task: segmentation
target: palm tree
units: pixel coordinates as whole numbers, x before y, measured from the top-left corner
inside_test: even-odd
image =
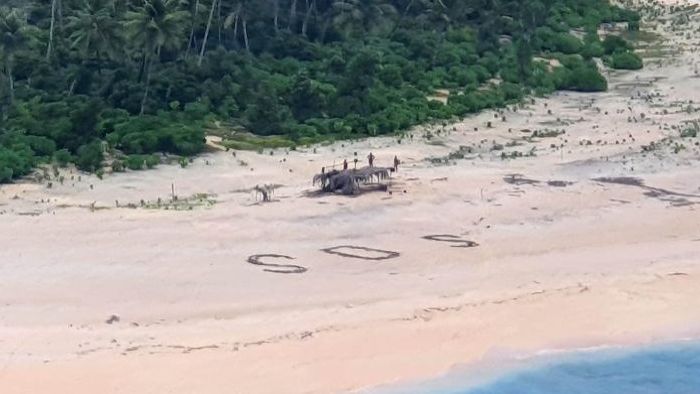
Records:
[[[190,16],[191,19],[190,30],[187,47],[185,54],[185,57],[188,57],[191,49],[196,49],[196,40],[195,33],[197,29],[200,25],[199,14],[200,9],[203,8],[200,0],[184,0],[181,4],[185,4],[191,15]]]
[[[67,29],[72,32],[69,37],[71,42],[71,47],[79,50],[84,58],[87,59],[94,54],[98,65],[99,70],[103,54],[113,58],[123,46],[120,23],[113,13],[114,8],[112,0],[84,0],[84,6],[76,11],[74,15],[67,18]]]
[[[304,18],[302,23],[301,34],[306,38],[307,34],[308,27],[312,13],[316,11],[316,0],[306,0],[306,11],[304,15]]]
[[[0,52],[4,61],[3,65],[9,81],[10,98],[10,102],[14,102],[14,75],[13,71],[15,54],[26,47],[30,39],[30,28],[27,24],[25,15],[18,9],[12,9],[2,8],[0,11]]]
[[[212,0],[208,21],[206,27],[205,33],[202,44],[198,61],[198,66],[201,66],[204,55],[206,48],[208,38],[215,9],[217,6],[217,0]]]
[[[52,49],[53,49],[54,34],[57,9],[60,8],[60,0],[51,0],[51,16],[49,32],[49,39],[47,47],[46,56],[47,62],[50,58]]]
[[[239,26],[241,26],[243,35],[244,43],[246,50],[250,52],[249,38],[248,36],[247,25],[250,12],[251,2],[248,0],[234,0],[234,4],[229,14],[225,19],[224,25],[227,29],[233,26],[234,36],[234,40],[237,40]]]
[[[388,2],[380,0],[338,0],[333,5],[335,13],[333,20],[334,25],[347,34],[357,30],[368,32],[373,32],[380,31],[386,28],[391,20],[397,13],[396,8]]]
[[[416,19],[420,20],[431,19],[435,19],[446,20],[450,18],[447,16],[450,12],[450,8],[441,0],[404,0],[403,2],[406,6],[400,5],[403,9],[392,30],[390,35],[393,35],[408,15],[411,12],[417,15]]]
[[[151,70],[154,59],[158,59],[162,49],[175,50],[182,45],[184,33],[184,22],[188,16],[186,12],[180,9],[178,0],[144,0],[143,5],[136,10],[128,12],[126,25],[127,31],[133,44],[141,49],[142,55],[142,69],[146,75],[144,94],[142,99],[140,113],[144,113],[150,87]]]

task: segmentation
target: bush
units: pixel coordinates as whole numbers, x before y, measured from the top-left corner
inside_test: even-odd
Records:
[[[65,168],[68,164],[74,160],[74,159],[70,152],[66,149],[61,149],[57,151],[56,151],[53,156],[54,160],[60,167]]]
[[[0,146],[0,183],[6,183],[12,181],[12,179],[25,175],[29,172],[34,164],[31,150],[26,146],[18,150],[11,150]]]
[[[608,63],[612,68],[616,69],[633,70],[637,70],[643,68],[643,61],[639,56],[634,53],[630,52],[619,52],[613,54],[610,58]]]
[[[125,167],[123,162],[119,160],[114,160],[111,166],[113,172],[123,172]]]
[[[147,168],[151,169],[161,163],[160,158],[156,155],[149,155],[145,157],[145,164]]]
[[[557,52],[558,51],[567,54],[575,54],[580,52],[583,47],[583,43],[579,39],[572,35],[568,33],[560,33],[555,36],[553,45]]]
[[[585,59],[589,59],[595,57],[601,57],[605,54],[605,50],[600,42],[591,42],[584,47],[581,52],[581,56]]]
[[[607,81],[604,76],[600,74],[595,65],[590,65],[576,68],[572,70],[570,70],[562,88],[569,90],[584,92],[598,92],[607,90]]]
[[[602,45],[606,54],[610,55],[614,53],[621,52],[625,52],[629,51],[633,49],[630,43],[621,37],[614,35],[609,35],[603,40]]]
[[[101,142],[95,140],[94,142],[80,146],[77,151],[76,164],[79,169],[86,171],[93,172],[102,167],[102,162],[104,158],[103,150]]]
[[[145,159],[143,155],[129,155],[124,162],[127,168],[133,171],[143,170],[145,163]]]
[[[130,117],[121,123],[114,125],[114,132],[107,134],[107,140],[110,145],[130,154],[148,154],[158,152],[165,152],[184,155],[193,155],[201,152],[204,147],[204,134],[203,127],[197,122],[185,122],[166,116],[148,116]]]

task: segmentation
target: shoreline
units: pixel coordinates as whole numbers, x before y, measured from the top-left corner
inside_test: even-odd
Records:
[[[542,349],[533,353],[523,354],[509,354],[489,355],[480,360],[468,365],[459,365],[442,375],[422,381],[384,385],[356,391],[360,393],[373,394],[401,394],[416,393],[465,391],[487,386],[507,378],[525,373],[535,373],[542,370],[564,364],[583,361],[592,362],[623,358],[658,351],[668,351],[680,348],[694,348],[700,346],[700,336],[683,338],[654,340],[650,342],[630,343],[622,344],[618,343],[602,344],[597,346],[548,349]]]

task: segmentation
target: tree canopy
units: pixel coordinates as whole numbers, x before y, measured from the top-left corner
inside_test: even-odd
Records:
[[[189,156],[203,149],[205,130],[212,122],[262,135],[283,135],[296,143],[390,133],[430,120],[459,117],[474,111],[515,102],[530,92],[542,94],[560,89],[599,91],[608,88],[605,79],[598,71],[592,58],[605,56],[611,66],[634,69],[642,66],[629,44],[619,37],[600,40],[596,31],[601,23],[624,21],[638,27],[639,15],[600,0],[49,0],[1,0],[0,5],[0,183],[28,173],[36,164],[52,161],[62,165],[71,162],[90,172],[102,167],[106,156],[124,159],[116,168],[140,168],[125,155],[150,155],[158,151]],[[437,88],[452,91],[446,105],[428,99]],[[563,66],[554,68],[537,58],[558,58]]]

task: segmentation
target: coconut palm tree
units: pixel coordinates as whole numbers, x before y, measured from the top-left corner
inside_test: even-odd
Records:
[[[391,3],[380,0],[338,0],[332,5],[335,12],[333,20],[334,25],[341,31],[347,35],[358,29],[365,32],[374,32],[381,31],[387,28],[390,22],[398,13],[396,9]]]
[[[14,96],[15,84],[13,71],[15,56],[16,53],[26,48],[31,38],[31,29],[26,22],[26,17],[18,8],[12,9],[2,8],[0,11],[0,52],[2,55],[4,69],[9,81],[10,102],[14,102]]]
[[[234,40],[236,40],[238,36],[239,26],[241,27],[245,47],[248,52],[250,49],[247,25],[250,17],[252,2],[249,0],[234,0],[231,8],[224,22],[224,27],[229,28],[233,27],[234,35]]]
[[[49,33],[49,39],[47,47],[46,56],[47,62],[50,58],[53,47],[55,26],[57,11],[61,7],[60,0],[51,0],[51,13]]]
[[[217,6],[217,3],[220,3],[220,0],[212,0],[210,9],[209,16],[200,52],[198,62],[198,66],[201,66],[205,51],[206,51],[206,47],[214,14],[214,12]]]
[[[67,18],[67,29],[71,32],[69,37],[72,48],[79,50],[84,59],[88,59],[94,55],[99,69],[103,55],[114,58],[123,46],[120,22],[113,13],[114,8],[112,0],[84,0],[83,7],[76,10],[74,14]]]
[[[411,13],[415,14],[418,21],[425,21],[426,19],[439,20],[442,22],[449,20],[449,15],[453,7],[448,7],[443,0],[403,0],[403,2],[396,2],[397,6],[401,8],[402,10],[392,30],[391,35],[393,35],[407,16]]]
[[[141,50],[142,62],[142,69],[145,76],[145,84],[140,113],[144,113],[150,87],[150,80],[153,62],[158,60],[162,49],[171,50],[176,50],[180,48],[183,42],[185,21],[188,16],[187,12],[180,9],[178,0],[144,0],[143,4],[134,11],[127,12],[126,30],[132,43]]]
[[[196,48],[196,40],[195,33],[198,27],[201,25],[199,17],[199,11],[204,8],[202,5],[200,0],[185,0],[180,4],[185,4],[186,8],[189,10],[191,19],[190,26],[190,30],[187,47],[185,54],[185,58],[189,56],[191,50]]]

